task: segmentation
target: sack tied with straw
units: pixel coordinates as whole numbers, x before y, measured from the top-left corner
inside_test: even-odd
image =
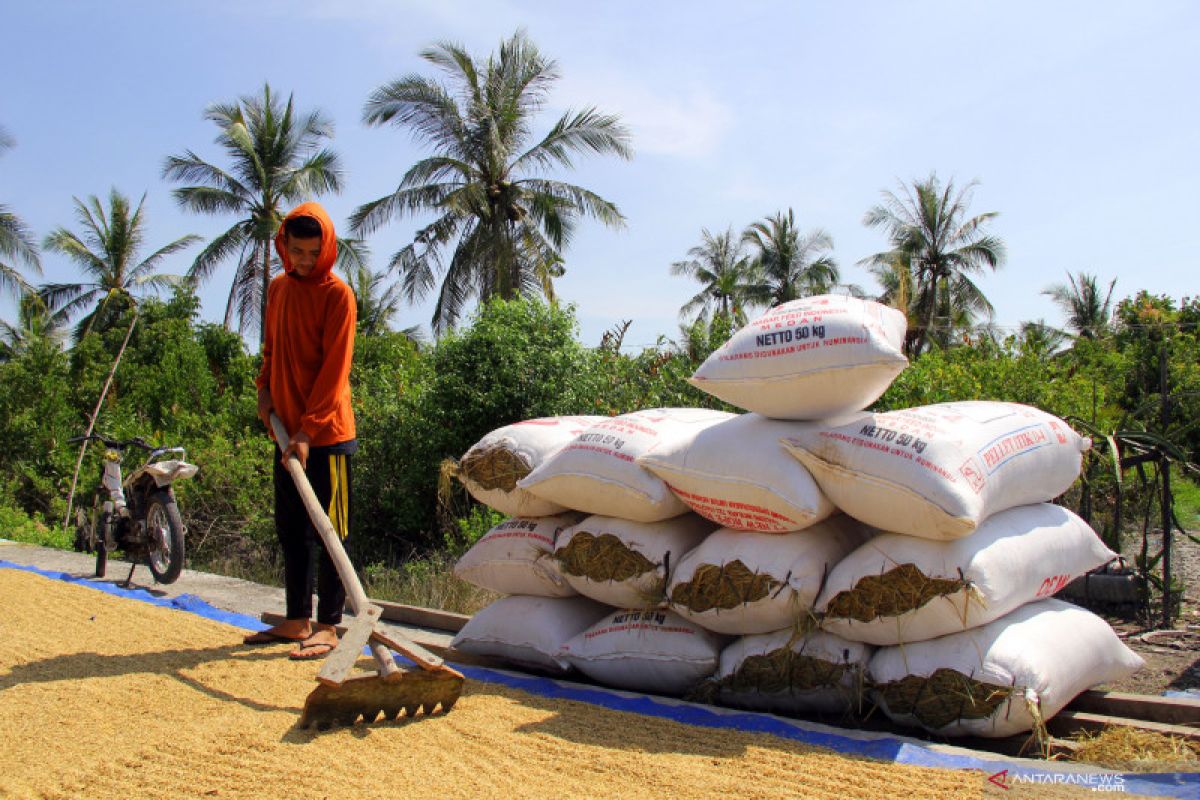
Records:
[[[683,556],[673,570],[666,596],[677,613],[715,632],[734,635],[770,632],[798,624],[809,613],[827,575],[841,559],[861,544],[871,534],[867,527],[844,515],[837,515],[801,531],[784,534],[763,534],[720,529],[709,536],[703,543]]]
[[[646,609],[659,607],[665,604],[664,590],[673,566],[684,554],[698,546],[713,530],[714,524],[694,514],[687,514],[664,521],[647,523],[597,515],[590,516],[559,533],[554,556],[567,583],[580,594],[614,607]]]
[[[877,649],[867,670],[873,698],[888,717],[900,724],[917,726],[939,735],[1001,737],[1036,730],[1081,692],[1100,684],[1123,679],[1144,665],[1142,659],[1130,650],[1103,619],[1079,607],[1052,598],[1029,603],[986,625],[929,640]]]
[[[501,427],[486,435],[470,448],[457,463],[450,461],[443,465],[443,480],[455,476],[475,499],[506,515],[534,517],[551,515],[567,511],[568,507],[536,496],[518,487],[517,483],[589,426],[606,418],[595,416],[560,416],[532,419]]]
[[[1066,508],[1046,503],[1008,509],[986,519],[971,535],[952,541],[938,541],[891,533],[879,534],[843,559],[832,571],[815,605],[823,629],[848,639],[882,645],[920,641],[983,625],[1026,603],[1055,594],[1070,581],[1116,558],[1085,521]]]
[[[874,648],[819,631],[802,634],[792,627],[771,633],[751,635],[739,638],[722,651],[719,667],[707,690],[715,702],[731,707],[775,713],[796,714],[810,713],[827,714],[857,713],[862,706],[866,668]]]

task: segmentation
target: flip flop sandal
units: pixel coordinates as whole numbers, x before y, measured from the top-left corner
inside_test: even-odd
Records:
[[[252,645],[272,644],[282,642],[302,642],[305,637],[289,637],[266,630],[263,630],[246,635],[243,639],[243,644]]]
[[[315,660],[324,658],[337,646],[335,645],[320,641],[312,641],[304,640],[301,644],[299,649],[291,652],[288,657],[292,660]],[[317,652],[304,652],[315,649]]]

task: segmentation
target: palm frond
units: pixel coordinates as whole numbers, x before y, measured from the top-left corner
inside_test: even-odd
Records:
[[[138,278],[152,273],[162,259],[181,251],[201,241],[203,237],[193,234],[188,234],[158,249],[129,272],[131,277]]]
[[[248,202],[253,193],[232,175],[218,167],[205,161],[188,149],[183,156],[170,156],[166,159],[162,174],[168,180],[198,184],[198,187],[192,187],[186,191],[195,191],[201,187],[218,191],[233,198],[243,205]],[[183,189],[178,189],[173,193],[177,200],[181,200]],[[211,210],[206,207],[199,207],[195,210],[207,212]]]
[[[399,188],[393,193],[364,204],[355,210],[350,217],[350,229],[356,234],[367,235],[375,231],[395,217],[419,213],[440,208],[452,193],[462,188],[461,184],[432,184],[407,189]]]
[[[518,185],[526,189],[552,197],[569,201],[578,212],[598,220],[607,226],[619,229],[625,227],[625,219],[615,204],[584,188],[559,181],[535,179],[520,181]]]
[[[429,79],[416,75],[410,75],[380,87],[372,92],[364,109],[362,122],[376,126],[391,123],[399,127],[411,129],[415,138],[428,143],[437,149],[456,154],[466,137],[466,126],[457,104],[444,87]]]
[[[519,156],[513,163],[513,172],[528,168],[547,170],[557,166],[572,168],[571,154],[578,152],[602,155],[611,153],[625,159],[632,158],[631,134],[616,115],[601,114],[592,107],[573,114],[567,112],[557,121],[549,133],[537,144]]]
[[[40,260],[33,234],[25,223],[5,206],[0,205],[0,257],[17,260],[35,274],[40,275],[42,271]],[[9,266],[8,269],[16,273],[16,267]]]
[[[179,206],[187,210],[205,214],[217,214],[240,213],[244,211],[249,207],[247,201],[242,195],[224,190],[205,186],[178,187],[172,194]]]
[[[196,257],[187,273],[189,280],[199,286],[209,278],[216,267],[235,252],[242,250],[250,239],[253,223],[247,219],[239,222],[212,240]]]

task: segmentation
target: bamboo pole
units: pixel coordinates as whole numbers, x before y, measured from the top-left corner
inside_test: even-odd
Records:
[[[108,375],[98,401],[90,417],[74,470],[68,501],[68,506],[63,524],[64,529],[69,526],[73,505],[73,501],[80,469],[89,442],[87,438],[92,434],[100,409],[114,378],[116,371],[128,344],[138,318],[138,310],[136,304],[133,308],[133,316],[121,346]]]

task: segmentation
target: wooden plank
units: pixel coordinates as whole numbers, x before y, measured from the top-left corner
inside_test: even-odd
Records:
[[[1200,727],[1200,700],[1166,697],[1119,692],[1092,691],[1084,692],[1067,705],[1067,710],[1129,718],[1174,725]]]
[[[444,666],[444,660],[420,645],[403,636],[390,634],[376,630],[371,633],[371,640],[377,641],[409,658],[426,669],[435,671]]]
[[[370,638],[375,624],[379,620],[380,610],[375,607],[368,607],[346,627],[345,633],[340,633],[340,640],[337,646],[324,660],[316,680],[328,685],[340,686],[346,679]]]
[[[1085,712],[1063,710],[1047,722],[1047,729],[1056,736],[1065,737],[1084,731],[1101,732],[1113,726],[1124,726],[1159,734],[1177,737],[1200,743],[1200,729],[1184,726]]]
[[[383,611],[382,619],[402,624],[456,633],[464,627],[470,616],[436,609],[431,609],[371,599],[370,602],[380,607]]]

